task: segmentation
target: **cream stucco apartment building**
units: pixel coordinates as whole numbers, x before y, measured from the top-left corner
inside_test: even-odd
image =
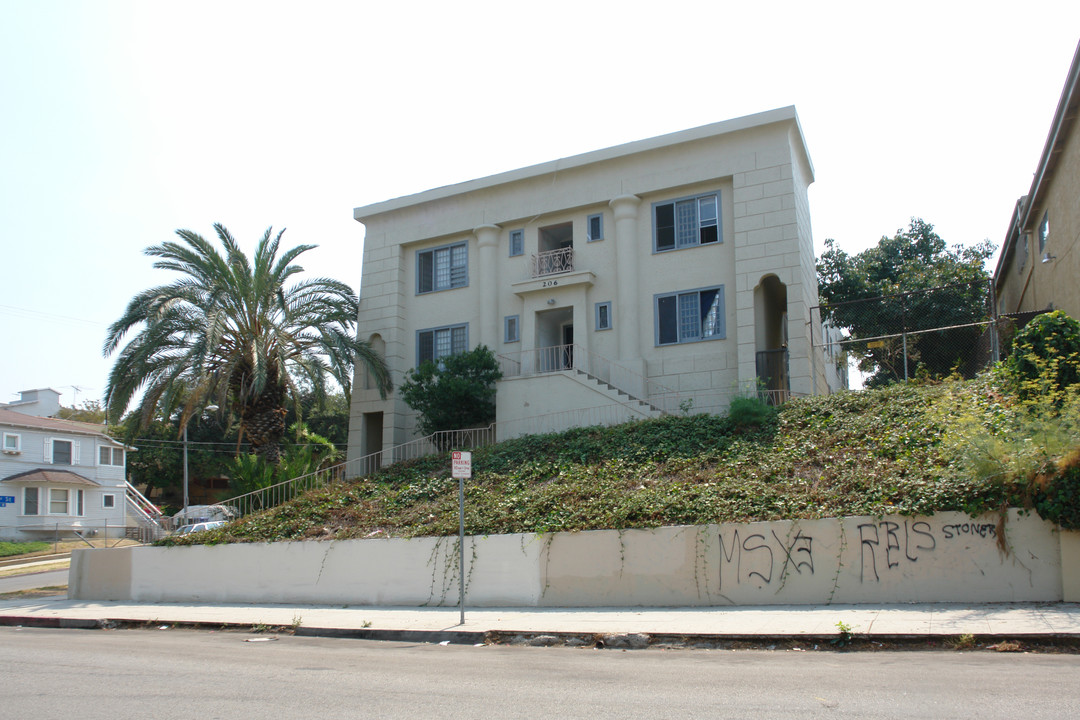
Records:
[[[1017,201],[994,274],[994,283],[1000,314],[1028,313],[1054,309],[1062,310],[1080,320],[1080,123],[1077,118],[1080,114],[1080,44],[1075,53],[1028,193]]]
[[[504,376],[497,389],[498,438],[681,412],[722,412],[735,392],[752,391],[760,383],[773,399],[827,391],[823,356],[811,352],[812,308],[818,300],[807,188],[815,177],[795,108],[786,107],[503,173],[355,209],[354,218],[366,226],[358,331],[385,355],[397,385],[419,362],[485,344],[499,356]],[[414,416],[396,392],[383,401],[360,374],[352,394],[349,457],[355,459],[414,440]]]

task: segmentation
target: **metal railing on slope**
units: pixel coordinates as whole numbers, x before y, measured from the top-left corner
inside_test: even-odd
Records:
[[[133,516],[142,532],[139,533],[139,539],[144,542],[156,539],[166,534],[168,529],[163,522],[162,511],[148,499],[129,482],[125,482],[125,495],[126,507],[129,515]]]
[[[381,451],[287,480],[228,499],[218,503],[227,507],[238,517],[273,507],[296,497],[302,493],[371,474],[382,467],[393,463],[417,459],[453,449],[473,449],[494,443],[496,435],[495,423],[487,427],[449,431],[442,431]]]

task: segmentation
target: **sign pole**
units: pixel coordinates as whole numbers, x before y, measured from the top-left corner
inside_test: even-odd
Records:
[[[464,525],[464,480],[471,477],[471,452],[463,451],[452,451],[452,477],[457,478],[459,482],[459,588],[460,625],[464,625],[465,621],[465,559],[464,544],[465,538]]]
[[[464,543],[465,539],[464,526],[464,478],[459,476],[459,578],[459,601],[460,615],[459,624],[464,625],[465,621],[465,587],[464,576],[465,572],[464,557]]]

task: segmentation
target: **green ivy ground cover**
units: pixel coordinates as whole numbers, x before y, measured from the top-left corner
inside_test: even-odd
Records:
[[[964,425],[952,417],[995,393],[990,380],[954,381],[923,385],[899,384],[881,389],[794,400],[748,425],[732,417],[704,416],[678,417],[520,438],[473,452],[473,479],[466,484],[466,531],[471,534],[638,528],[685,524],[889,514],[917,515],[950,510],[977,514],[1024,501],[1015,484],[995,477],[976,478],[958,458],[956,438],[946,442],[953,427]],[[247,517],[219,530],[164,542],[175,544],[448,535],[457,533],[457,481],[451,478],[448,455],[394,465],[356,483],[311,492],[269,511]]]

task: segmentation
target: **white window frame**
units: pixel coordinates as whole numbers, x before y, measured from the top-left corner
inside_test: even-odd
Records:
[[[71,507],[71,491],[67,488],[57,488],[51,487],[47,488],[48,508],[48,515],[53,516],[69,516]],[[55,512],[53,509],[53,502],[63,503],[64,508],[64,512]],[[53,500],[53,493],[63,493],[63,500]]]
[[[74,516],[81,517],[85,516],[85,491],[82,489],[75,489],[74,493],[75,497],[75,511]]]
[[[49,437],[44,440],[44,461],[50,464],[56,464],[54,450],[54,444],[58,442],[70,443],[71,449],[71,460],[68,466],[76,466],[80,465],[80,458],[81,446],[80,441],[67,438],[56,437],[58,438]]]
[[[504,316],[504,343],[515,343],[520,342],[520,315]]]
[[[673,292],[654,295],[654,338],[656,346],[665,346],[726,339],[726,302],[723,284],[721,285]],[[675,340],[662,341],[664,334],[661,325],[661,303],[674,298]],[[716,313],[712,328],[707,328],[701,314],[701,294],[715,291],[716,295],[713,303],[706,315]],[[697,314],[696,323],[698,329],[696,334],[685,331],[684,313],[696,309]],[[696,297],[696,305],[690,306],[691,299]]]
[[[116,493],[106,493],[102,495],[102,509],[114,509],[116,506]]]
[[[467,351],[469,346],[468,335],[468,323],[450,325],[421,329],[416,332],[416,344],[417,368],[426,360],[431,360],[437,362],[440,358]],[[422,357],[422,336],[429,333],[432,335],[431,343],[432,355],[429,359]],[[448,352],[440,352],[440,333],[447,333]],[[462,338],[455,346],[454,337],[456,329],[464,332],[457,337]]]
[[[514,257],[524,255],[524,229],[516,229],[509,232],[509,256]]]
[[[593,214],[588,216],[586,222],[586,232],[587,242],[594,242],[604,239],[603,222],[603,213]],[[594,228],[594,221],[596,227]]]
[[[1039,250],[1040,254],[1045,252],[1046,242],[1049,235],[1049,211],[1046,210],[1040,223],[1038,228]]]
[[[606,302],[599,302],[595,304],[594,325],[596,331],[602,331],[611,330],[613,327],[612,304],[609,300]],[[602,308],[606,310],[606,324],[601,321]]]
[[[660,253],[704,246],[719,245],[723,243],[721,200],[721,191],[717,191],[653,203],[652,207],[653,249],[654,253]],[[670,244],[665,240],[664,247],[660,245],[661,231],[658,216],[662,208],[671,207],[670,225],[665,217],[663,228],[666,234],[670,229]],[[680,238],[680,220],[693,226],[692,231],[684,234]],[[703,219],[702,209],[711,205],[714,213],[714,217]],[[709,229],[715,229],[715,238],[708,239],[712,233]]]
[[[465,287],[469,285],[468,274],[468,243],[464,241],[416,251],[416,266],[417,294],[424,294]],[[429,288],[425,289],[425,273],[422,268],[423,262],[423,257],[431,255],[430,268]],[[447,278],[440,283],[440,276],[439,266],[445,257]]]
[[[98,464],[101,466],[109,466],[122,467],[124,463],[124,449],[105,445],[99,446]]]
[[[41,488],[34,486],[24,486],[23,493],[22,514],[26,516],[41,516]],[[28,497],[31,491],[33,491],[35,507],[35,511],[31,513],[27,511],[27,507]]]
[[[13,433],[3,432],[3,439],[2,452],[6,454],[17,454],[21,453],[21,435],[17,433]]]

